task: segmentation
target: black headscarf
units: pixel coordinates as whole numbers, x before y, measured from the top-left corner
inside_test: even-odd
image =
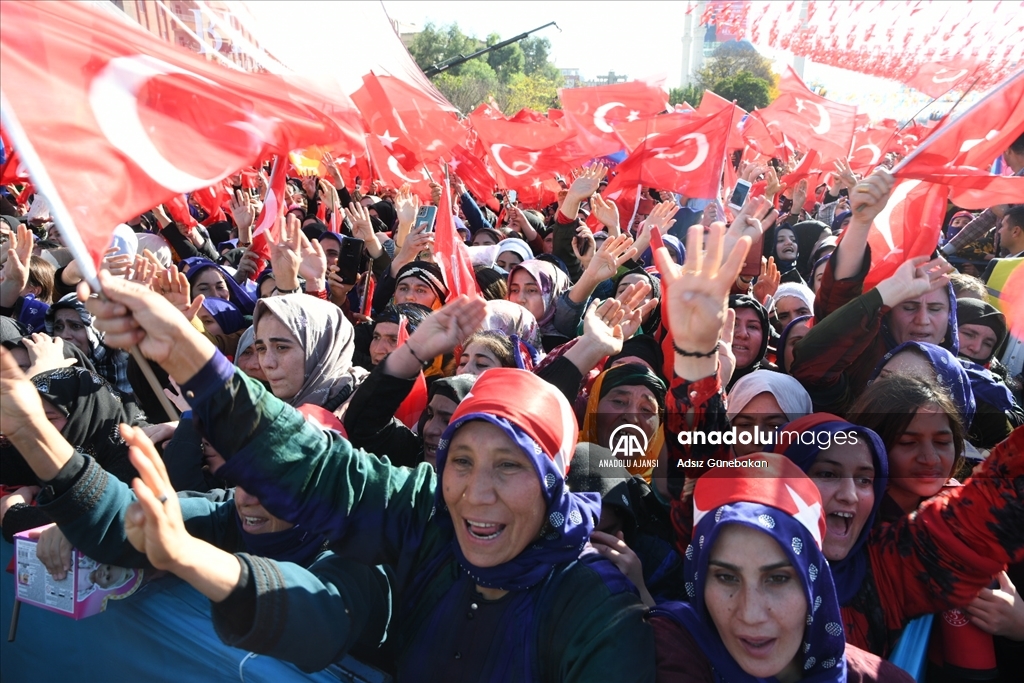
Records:
[[[640,267],[635,267],[623,273],[614,279],[614,287],[613,292],[617,291],[622,279],[628,275],[641,275],[645,277],[651,286],[651,297],[661,299],[661,286],[660,279]],[[641,327],[641,331],[645,334],[654,334],[658,329],[661,323],[661,307],[659,304],[655,309],[648,320]]]
[[[617,360],[629,357],[639,358],[647,362],[656,373],[660,373],[664,363],[663,352],[657,341],[651,336],[644,334],[639,334],[624,341],[621,352],[608,358],[605,367],[612,368]]]
[[[796,264],[796,269],[805,281],[809,281],[812,264],[811,259],[814,247],[823,231],[831,234],[831,227],[821,221],[811,220],[801,222],[791,226],[796,238],[798,246],[798,256]]]
[[[1007,336],[1006,318],[999,310],[986,302],[971,298],[965,298],[956,300],[956,311],[958,327],[966,324],[987,326],[996,334],[996,342],[991,353],[987,359],[971,359],[979,362],[986,363],[990,361]]]
[[[643,386],[651,390],[654,395],[660,409],[664,411],[667,388],[666,383],[653,371],[646,366],[638,363],[628,363],[605,371],[603,381],[600,388],[599,399],[603,398],[614,388],[622,386]]]
[[[396,227],[397,221],[397,213],[393,205],[389,202],[382,200],[367,207],[368,210],[374,210],[387,231],[391,231]]]
[[[106,470],[126,483],[138,474],[128,460],[128,447],[121,437],[118,427],[122,422],[131,425],[145,425],[145,416],[132,404],[123,403],[116,391],[99,375],[80,368],[71,367],[49,371],[33,377],[32,381],[42,397],[67,415],[68,421],[61,431],[66,440],[80,451],[93,457]]]
[[[764,361],[770,339],[770,328],[767,311],[757,300],[747,294],[734,294],[729,297],[729,307],[734,309],[747,308],[754,310],[758,317],[762,331],[762,338],[760,348],[751,364],[745,367],[736,367],[728,386],[727,391],[742,377],[760,368]]]

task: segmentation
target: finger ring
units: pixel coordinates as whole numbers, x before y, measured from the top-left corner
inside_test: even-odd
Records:
[[[167,502],[168,498],[166,494],[162,494],[158,499],[158,500],[161,504],[165,504]]]

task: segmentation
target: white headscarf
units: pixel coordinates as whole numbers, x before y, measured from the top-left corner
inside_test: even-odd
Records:
[[[738,380],[732,388],[727,397],[727,414],[730,422],[757,396],[763,393],[771,393],[790,421],[814,412],[811,398],[800,382],[791,376],[770,370],[757,370]]]
[[[794,297],[800,299],[812,313],[814,309],[815,294],[806,284],[800,283],[783,283],[778,288],[771,300],[768,306],[768,310],[769,316],[775,310],[777,302],[783,298],[788,297]]]

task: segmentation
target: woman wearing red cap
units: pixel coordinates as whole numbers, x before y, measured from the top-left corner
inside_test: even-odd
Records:
[[[295,410],[240,373],[160,298],[131,283],[101,277],[107,302],[94,302],[113,343],[138,344],[144,353],[161,363],[182,387],[211,444],[228,459],[218,473],[258,497],[268,512],[328,538],[336,555],[307,570],[242,553],[233,556],[187,534],[159,459],[138,449],[133,458],[143,477],[134,483],[139,505],[126,512],[126,534],[154,566],[176,573],[211,599],[216,629],[228,644],[292,661],[306,670],[321,669],[346,653],[356,642],[387,643],[380,654],[401,680],[616,680],[651,681],[654,677],[653,636],[636,590],[619,570],[587,544],[601,507],[598,495],[569,493],[564,480],[579,432],[569,404],[557,390],[532,374],[516,369],[494,369],[482,375],[455,413],[437,448],[437,467],[397,468],[309,425]],[[467,337],[484,318],[484,301],[462,298],[432,315],[386,363],[398,375],[436,355],[434,347]],[[59,506],[59,471],[72,452],[44,424],[7,407],[17,388],[17,369],[4,354],[4,429],[15,440],[36,445],[36,474],[52,487]],[[388,582],[349,571],[345,560],[387,566]],[[89,538],[71,538],[85,548]]]

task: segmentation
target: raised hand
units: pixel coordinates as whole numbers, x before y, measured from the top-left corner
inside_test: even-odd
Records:
[[[230,209],[235,223],[238,229],[239,244],[245,246],[251,243],[252,228],[257,215],[252,197],[246,192],[238,190],[233,193],[233,197],[230,202]]]
[[[16,232],[11,232],[7,258],[2,270],[2,282],[0,282],[0,305],[7,307],[13,307],[21,293],[29,283],[31,257],[34,244],[30,230],[24,225],[19,225]]]
[[[392,276],[396,276],[399,270],[405,265],[414,261],[421,252],[428,251],[432,252],[435,237],[435,233],[431,232],[426,232],[424,227],[414,232],[411,232],[406,238],[391,264],[391,270]]]
[[[610,237],[604,242],[599,250],[593,256],[586,268],[585,276],[598,283],[615,276],[620,266],[637,255],[637,250],[633,245],[633,239],[627,235],[620,235],[616,237]]]
[[[736,367],[737,361],[732,348],[735,330],[735,309],[729,308],[723,325],[721,338],[718,353],[718,376],[722,387],[728,386]]]
[[[752,243],[756,243],[760,238],[766,228],[766,224],[770,225],[774,222],[778,215],[771,203],[763,196],[750,198],[737,215],[725,235],[725,251],[728,252],[734,249],[740,238],[744,236],[749,237]]]
[[[762,256],[761,271],[753,288],[753,293],[755,298],[764,305],[768,297],[773,296],[778,289],[781,279],[781,275],[775,263],[774,257],[769,257],[766,261]]]
[[[858,177],[853,171],[850,165],[848,157],[834,161],[836,182],[835,187],[837,190],[842,188],[851,189],[855,187],[858,181]]]
[[[413,194],[409,185],[405,183],[398,191],[395,198],[395,208],[400,227],[406,225],[411,226],[415,221],[420,205],[419,198]]]
[[[170,267],[157,275],[151,284],[152,289],[173,305],[178,310],[184,314],[187,320],[192,320],[205,299],[204,295],[199,295],[193,300],[190,295],[190,286],[187,276],[179,271],[175,265],[171,265]]]
[[[292,213],[278,217],[279,240],[271,245],[271,261],[277,288],[284,291],[290,291],[299,289],[298,277],[303,260],[303,241],[304,237],[299,220]]]
[[[324,151],[322,158],[322,161],[327,170],[333,185],[336,189],[341,189],[345,187],[344,181],[332,155],[328,151]]]
[[[585,199],[596,193],[599,188],[601,182],[607,174],[607,167],[602,163],[597,163],[580,170],[569,189],[569,194],[581,199]]]
[[[604,357],[616,354],[621,351],[625,337],[622,327],[622,323],[629,312],[621,302],[615,299],[608,299],[602,302],[592,301],[583,317],[583,332],[580,343],[586,344],[598,357]]]
[[[125,254],[119,254],[117,247],[111,247],[106,252],[100,268],[106,270],[116,277],[126,277],[130,274],[134,259],[132,256]]]
[[[138,283],[145,286],[151,286],[152,281],[157,275],[161,268],[155,265],[144,255],[136,254],[133,266],[127,280]]]
[[[261,260],[260,256],[250,249],[247,249],[240,259],[233,277],[238,284],[244,284],[246,281],[254,279],[260,270],[260,264]]]
[[[596,241],[590,228],[585,224],[581,224],[576,228],[577,237],[572,240],[572,248],[574,253],[581,263],[582,267],[586,270],[594,257],[596,246]]]
[[[786,183],[781,182],[774,168],[769,166],[766,172],[766,183],[765,196],[771,200],[784,191],[788,187]]]
[[[862,180],[854,184],[850,191],[850,204],[852,211],[851,224],[869,225],[884,208],[890,196],[895,183],[895,177],[884,168],[877,168],[873,173]]]
[[[591,209],[592,213],[608,230],[610,236],[614,237],[620,234],[620,222],[618,208],[615,202],[604,199],[600,194],[594,194],[591,200]]]
[[[64,358],[64,340],[58,337],[51,337],[43,333],[34,333],[29,337],[23,338],[22,342],[28,353],[30,366],[26,371],[26,376],[31,377],[50,370],[72,366],[77,363],[76,358]]]
[[[366,208],[358,203],[353,202],[344,210],[352,226],[353,236],[366,241],[372,237],[374,232],[370,216]]]
[[[669,230],[675,223],[674,217],[680,208],[672,201],[667,201],[656,204],[646,219],[645,223],[648,228],[656,228],[663,234]]]
[[[944,259],[940,257],[930,260],[925,255],[908,260],[900,265],[893,274],[878,284],[877,288],[884,305],[893,307],[904,301],[916,298],[946,285],[949,281],[949,274],[955,269]]]
[[[799,216],[806,202],[809,187],[807,179],[801,179],[798,183],[793,193],[793,199],[791,213]]]
[[[45,420],[42,401],[36,388],[21,369],[12,354],[6,347],[0,346],[0,404],[3,408],[0,412],[0,432],[18,447],[20,434],[25,434],[29,440],[21,445],[32,446],[34,439],[33,431],[34,421]]]
[[[655,298],[647,299],[652,289],[650,284],[646,280],[629,285],[615,297],[622,304],[626,314],[621,323],[624,340],[631,338],[641,326],[644,319],[660,305],[659,299]]]
[[[687,260],[682,266],[675,265],[664,246],[654,253],[657,266],[662,275],[663,309],[676,348],[688,354],[713,354],[709,357],[688,356],[677,352],[675,361],[676,373],[685,379],[693,381],[713,373],[716,362],[715,353],[727,317],[729,292],[741,269],[751,242],[749,235],[740,237],[734,248],[724,257],[724,225],[717,223],[709,228],[707,255],[704,254],[704,237],[702,228],[693,225],[687,233]]]
[[[404,345],[386,358],[385,373],[398,377],[414,377],[421,369],[419,360],[426,361],[443,354],[448,354],[480,328],[486,315],[486,303],[483,298],[462,295],[430,314],[415,330]]]

